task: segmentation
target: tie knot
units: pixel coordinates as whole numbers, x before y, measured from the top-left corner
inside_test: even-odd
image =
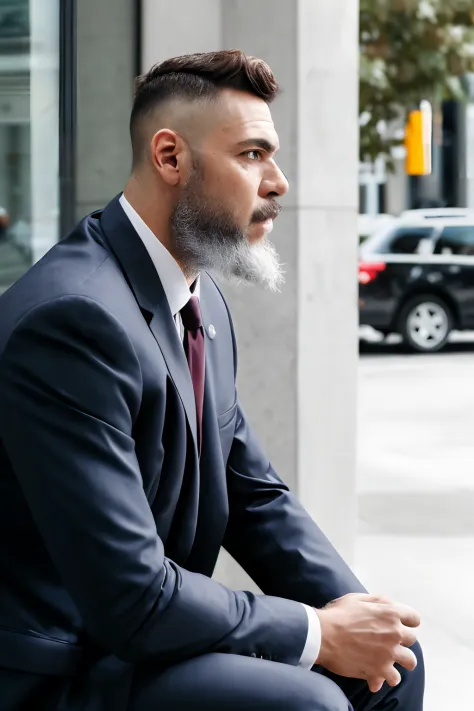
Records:
[[[184,328],[189,331],[197,331],[202,325],[202,320],[198,296],[192,295],[186,305],[182,308],[180,312]]]

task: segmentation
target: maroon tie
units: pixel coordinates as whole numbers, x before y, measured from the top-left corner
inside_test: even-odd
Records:
[[[196,406],[198,437],[198,443],[199,453],[201,453],[202,437],[202,426],[205,372],[205,344],[199,300],[194,294],[180,312],[185,331],[184,342],[184,346],[193,384]]]

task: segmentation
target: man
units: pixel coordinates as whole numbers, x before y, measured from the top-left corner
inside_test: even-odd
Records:
[[[275,473],[250,428],[235,392],[236,350],[232,323],[225,301],[208,271],[275,289],[281,281],[281,267],[268,235],[288,185],[274,158],[279,145],[268,105],[279,89],[267,64],[234,51],[181,57],[164,62],[139,79],[131,119],[133,171],[122,195],[84,221],[0,299],[0,528],[0,684],[3,711],[26,709],[100,709],[140,711],[264,711],[421,710],[424,666],[414,631],[420,621],[414,610],[368,594]],[[264,595],[230,591],[211,579],[221,545],[239,561],[263,590]]]

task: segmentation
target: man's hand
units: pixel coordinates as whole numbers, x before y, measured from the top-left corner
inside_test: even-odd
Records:
[[[411,671],[416,667],[417,661],[413,652],[408,648],[416,642],[417,638],[413,629],[419,626],[420,618],[417,612],[408,606],[392,602],[386,598],[380,596],[364,594],[349,594],[330,603],[324,608],[317,611],[321,623],[322,641],[320,653],[316,663],[341,676],[368,680],[369,689],[374,693],[379,691],[385,680],[391,686],[396,686],[401,680],[400,673],[392,666],[396,663]]]

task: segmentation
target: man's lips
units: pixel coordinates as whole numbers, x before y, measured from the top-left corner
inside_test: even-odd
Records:
[[[255,227],[259,227],[262,232],[268,234],[273,230],[274,225],[274,221],[272,217],[268,218],[267,218],[256,221],[252,221],[251,226]]]
[[[273,212],[273,213],[265,215],[260,216],[251,221],[254,224],[263,224],[267,222],[273,222],[279,216],[279,212]]]

